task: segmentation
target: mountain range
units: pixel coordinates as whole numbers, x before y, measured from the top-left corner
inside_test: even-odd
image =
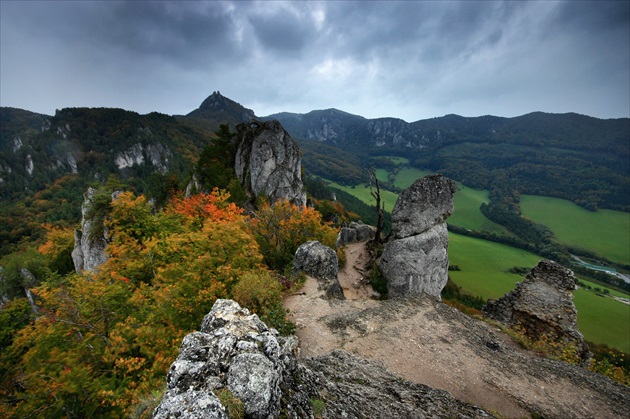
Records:
[[[365,181],[366,168],[387,164],[387,159],[395,156],[407,158],[411,166],[444,174],[473,188],[553,196],[568,199],[590,209],[605,208],[630,211],[630,118],[604,120],[572,113],[562,114],[533,113],[513,118],[486,116],[470,118],[451,115],[408,123],[396,118],[368,119],[335,109],[317,110],[304,114],[285,112],[258,118],[253,111],[217,92],[205,99],[200,106],[186,115],[140,114],[120,109],[104,108],[65,108],[50,116],[8,107],[0,107],[0,198],[3,202],[2,231],[10,229],[8,212],[46,194],[58,208],[78,206],[87,183],[103,183],[112,175],[123,179],[137,192],[155,194],[167,184],[175,188],[182,188],[190,178],[202,149],[213,139],[220,124],[228,123],[231,127],[251,119],[278,119],[300,146],[307,173],[348,185],[355,185]],[[68,210],[66,215],[47,215],[41,222],[52,222],[61,217],[78,219],[78,209]]]

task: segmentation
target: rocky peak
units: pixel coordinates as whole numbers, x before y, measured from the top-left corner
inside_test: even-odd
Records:
[[[107,255],[105,251],[110,239],[108,230],[101,228],[103,221],[92,219],[89,215],[92,208],[97,190],[90,187],[84,195],[84,201],[81,208],[82,213],[81,230],[75,230],[74,235],[75,244],[72,253],[72,257],[76,272],[92,271],[107,261]],[[112,200],[115,198],[116,192],[112,196]]]
[[[230,115],[229,121],[233,119],[240,122],[245,122],[257,118],[251,109],[244,108],[241,104],[221,95],[220,91],[215,91],[201,103],[198,109],[193,111],[187,115],[188,117],[203,118],[207,118],[211,116],[220,116],[219,120],[226,120],[225,116]]]
[[[381,271],[387,282],[389,295],[393,297],[402,297],[416,294],[425,293],[440,299],[440,294],[448,279],[448,235],[446,220],[453,212],[453,199],[456,188],[455,182],[440,175],[431,175],[419,179],[410,187],[401,192],[392,212],[392,239],[385,245],[380,264]]]
[[[200,331],[189,334],[183,340],[177,360],[172,364],[167,379],[167,390],[161,403],[154,412],[154,418],[164,418],[177,417],[186,412],[187,417],[202,418],[227,418],[226,411],[214,392],[228,391],[242,402],[247,416],[254,418],[269,418],[278,417],[282,407],[293,417],[307,417],[312,414],[307,395],[302,394],[297,387],[294,396],[284,389],[292,384],[292,377],[298,370],[296,355],[297,341],[295,337],[281,338],[275,329],[270,329],[254,314],[230,300],[217,300],[209,314],[204,317]]]
[[[301,176],[301,158],[299,148],[279,122],[274,120],[265,122],[252,121],[237,126],[237,150],[235,160],[235,171],[237,176],[249,195],[253,197],[263,194],[269,197],[272,203],[278,200],[288,200],[298,206],[306,205],[306,197]]]
[[[583,360],[587,360],[591,355],[585,342],[583,335],[579,332],[577,322],[577,311],[573,302],[572,292],[575,288],[575,277],[572,271],[550,260],[541,260],[528,274],[523,282],[517,284],[516,289],[509,292],[497,300],[489,300],[483,310],[484,315],[509,326],[522,328],[527,336],[536,341],[545,336],[563,343],[568,343],[576,345]]]

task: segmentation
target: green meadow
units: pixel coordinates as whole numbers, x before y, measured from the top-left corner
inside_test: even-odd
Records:
[[[371,195],[369,187],[363,184],[354,186],[346,186],[333,182],[327,182],[330,186],[344,191],[354,196],[369,205],[375,205],[375,199]],[[381,189],[381,198],[385,205],[385,211],[391,212],[397,199],[398,195],[389,191]]]
[[[449,233],[449,261],[451,265],[458,265],[462,271],[449,271],[450,278],[465,291],[472,295],[496,299],[515,288],[515,283],[523,280],[522,276],[507,272],[514,266],[531,268],[537,264],[541,257],[534,254],[508,246],[470,237]],[[630,306],[610,297],[614,295],[628,298],[628,296],[613,290],[608,289],[609,296],[591,290],[579,289],[574,292],[574,300],[578,313],[578,325],[587,340],[608,345],[630,354]],[[608,288],[599,285],[583,281],[593,288],[598,287],[603,291]]]
[[[614,262],[625,264],[630,264],[630,213],[601,209],[595,212],[589,211],[576,205],[569,201],[556,198],[526,195],[522,195],[520,205],[523,216],[545,225],[550,228],[561,243],[591,251]]]
[[[449,274],[453,281],[467,292],[475,296],[480,296],[485,299],[492,298],[499,298],[515,287],[515,283],[522,280],[522,276],[508,272],[511,267],[525,267],[530,268],[536,265],[542,258],[538,255],[519,249],[493,242],[461,235],[449,233],[449,264],[459,266],[462,271],[450,271]]]

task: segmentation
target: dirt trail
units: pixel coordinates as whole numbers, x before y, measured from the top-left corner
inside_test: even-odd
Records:
[[[450,307],[426,297],[398,300],[379,301],[369,298],[374,294],[366,280],[368,255],[363,243],[347,245],[347,265],[339,274],[339,279],[346,297],[346,301],[325,301],[315,279],[308,277],[300,294],[288,297],[284,303],[297,327],[296,334],[300,341],[301,357],[319,356],[335,349],[343,349],[362,357],[380,362],[391,372],[412,382],[449,391],[457,399],[471,403],[510,418],[530,417],[530,410],[551,417],[613,417],[626,410],[625,402],[630,401],[630,391],[605,382],[601,385],[583,369],[541,359],[519,348],[507,337],[489,324],[469,317]],[[604,394],[620,392],[622,396],[608,396]]]

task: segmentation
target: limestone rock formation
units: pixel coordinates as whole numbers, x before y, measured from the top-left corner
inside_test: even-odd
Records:
[[[360,359],[344,351],[337,350],[327,355],[298,362],[296,355],[297,339],[293,337],[280,337],[274,329],[270,329],[257,317],[231,300],[217,300],[209,314],[204,318],[200,331],[189,334],[183,340],[178,358],[172,365],[167,378],[167,390],[160,404],[154,411],[154,418],[184,417],[189,418],[228,418],[227,413],[215,393],[229,391],[244,404],[246,418],[305,418],[317,416],[323,418],[361,418],[368,417],[397,418],[459,417],[464,418],[492,417],[480,408],[457,401],[447,392],[412,383],[394,376],[378,364]]]
[[[336,245],[337,247],[348,244],[353,243],[366,241],[374,238],[375,234],[375,228],[371,226],[365,224],[361,221],[357,222],[351,222],[348,227],[342,227],[338,235]]]
[[[107,261],[107,256],[105,250],[109,242],[109,235],[106,228],[101,234],[96,234],[97,229],[95,224],[95,220],[91,220],[88,215],[92,206],[96,190],[90,187],[84,195],[84,201],[81,208],[82,212],[81,230],[75,230],[74,235],[75,244],[71,255],[73,260],[76,272],[91,271]]]
[[[386,244],[381,258],[380,269],[387,282],[389,295],[393,297],[401,297],[423,293],[429,294],[440,300],[440,293],[448,280],[448,235],[446,220],[453,212],[453,198],[456,188],[455,182],[440,175],[431,175],[419,179],[410,187],[401,193],[392,212],[392,233],[390,241]]]
[[[301,160],[299,148],[279,122],[275,121],[259,122],[253,121],[237,125],[237,139],[238,143],[235,161],[235,171],[237,176],[249,195],[253,197],[262,194],[268,196],[272,202],[285,199],[299,206],[306,205],[306,197],[301,176]]]
[[[583,336],[578,330],[577,319],[577,311],[573,302],[572,292],[575,288],[575,277],[572,271],[550,260],[542,260],[528,274],[523,282],[517,284],[517,288],[509,292],[498,300],[489,300],[483,310],[484,315],[512,327],[516,326],[522,327],[527,335],[534,340],[538,340],[545,335],[549,338],[556,339],[560,342],[576,345],[583,360],[589,359],[591,355]]]
[[[296,252],[292,269],[292,273],[296,275],[300,272],[304,272],[309,275],[313,276],[318,282],[318,289],[325,291],[326,298],[344,300],[345,298],[338,279],[338,258],[335,251],[317,241],[310,241],[301,245]]]
[[[292,417],[307,417],[311,415],[308,393],[302,390],[292,380],[298,369],[296,354],[298,340],[294,337],[280,337],[275,329],[269,329],[258,317],[231,300],[217,300],[209,314],[204,317],[200,331],[189,334],[183,340],[177,360],[172,364],[167,379],[167,390],[160,404],[154,412],[154,418],[165,418],[182,416],[185,412],[188,418],[227,418],[226,412],[213,392],[226,389],[243,402],[247,417],[258,418],[279,417],[281,408]]]

